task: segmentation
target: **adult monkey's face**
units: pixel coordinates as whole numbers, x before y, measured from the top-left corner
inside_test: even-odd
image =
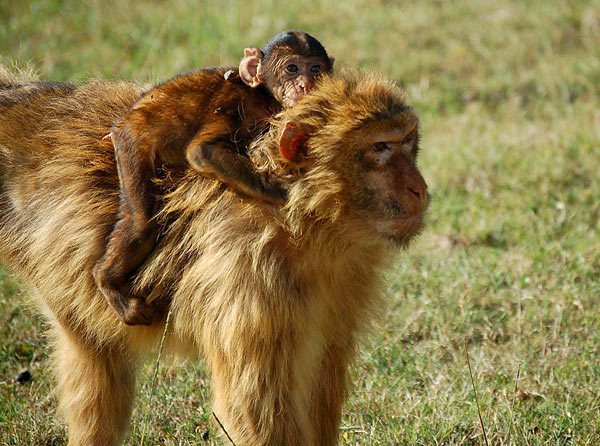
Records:
[[[354,227],[386,242],[403,245],[421,230],[429,201],[427,185],[416,165],[418,150],[418,119],[412,108],[407,105],[403,92],[393,84],[376,77],[367,75],[343,75],[324,79],[320,86],[294,107],[284,112],[278,144],[280,155],[299,172],[298,187],[291,184],[289,208],[304,209],[319,220],[330,218],[354,222]]]

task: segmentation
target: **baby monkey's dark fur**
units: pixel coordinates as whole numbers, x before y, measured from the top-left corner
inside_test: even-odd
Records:
[[[144,261],[155,246],[157,231],[153,218],[157,210],[152,181],[161,165],[169,168],[190,165],[200,173],[217,179],[244,195],[270,205],[280,205],[286,201],[286,189],[278,179],[256,171],[246,156],[246,149],[249,142],[267,130],[269,119],[276,113],[292,105],[311,89],[319,75],[331,73],[333,61],[315,38],[303,32],[287,31],[272,38],[263,49],[246,48],[238,69],[220,68],[205,69],[178,76],[154,87],[135,103],[129,112],[115,123],[110,134],[114,145],[120,182],[120,216],[107,242],[106,252],[94,269],[94,277],[100,289],[123,322],[129,325],[151,324],[158,309],[146,303],[145,296],[133,294],[130,284],[130,277]]]

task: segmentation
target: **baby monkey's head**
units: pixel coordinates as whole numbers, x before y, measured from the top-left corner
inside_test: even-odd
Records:
[[[289,108],[314,87],[318,78],[324,74],[331,74],[333,67],[334,59],[329,57],[325,49],[317,39],[303,31],[285,31],[271,38],[263,48],[244,48],[244,56],[240,62],[239,69],[240,76],[245,83],[253,88],[264,85],[281,104],[285,108]]]

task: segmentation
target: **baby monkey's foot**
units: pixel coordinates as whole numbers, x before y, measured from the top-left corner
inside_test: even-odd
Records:
[[[160,309],[146,302],[145,299],[133,293],[129,286],[122,280],[115,280],[112,274],[108,273],[102,267],[97,267],[94,271],[94,277],[97,285],[109,304],[114,309],[121,321],[127,325],[150,325],[155,319]]]
[[[126,325],[151,325],[155,318],[156,314],[156,309],[151,305],[147,303],[140,297],[130,297],[125,300],[122,312],[118,312],[121,319]]]

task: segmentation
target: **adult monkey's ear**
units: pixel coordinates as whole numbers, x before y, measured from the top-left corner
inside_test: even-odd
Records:
[[[291,121],[288,121],[285,125],[279,140],[279,148],[281,156],[287,161],[293,164],[299,165],[303,164],[304,159],[307,154],[307,148],[306,144],[313,130],[310,126],[303,124],[298,124]]]
[[[239,67],[239,74],[244,83],[252,88],[256,88],[263,83],[262,74],[262,62],[263,54],[261,50],[257,48],[244,48],[244,56],[240,62]]]

